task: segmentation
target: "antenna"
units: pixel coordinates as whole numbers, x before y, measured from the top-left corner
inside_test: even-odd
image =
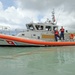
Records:
[[[55,18],[55,10],[53,8],[52,15],[52,24],[55,25],[57,24],[57,22]]]
[[[55,13],[53,8],[52,15],[52,23],[55,24]]]

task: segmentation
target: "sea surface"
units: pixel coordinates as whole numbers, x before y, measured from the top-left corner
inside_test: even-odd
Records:
[[[75,75],[75,46],[61,46],[59,47],[0,47],[0,75]]]

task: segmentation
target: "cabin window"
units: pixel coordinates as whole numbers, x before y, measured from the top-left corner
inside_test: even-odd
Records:
[[[54,29],[59,27],[56,26],[55,27],[54,25],[53,30],[56,30]]]
[[[22,34],[22,36],[25,36],[25,34]]]
[[[44,28],[48,31],[51,31],[51,29],[52,31],[51,26],[47,26]]]
[[[39,25],[35,25],[36,29],[39,30],[43,30],[43,26]]]
[[[38,39],[40,39],[40,36],[38,36]]]
[[[33,36],[36,36],[36,34],[33,34]]]
[[[33,24],[30,24],[25,26],[27,26],[27,29],[34,30]]]

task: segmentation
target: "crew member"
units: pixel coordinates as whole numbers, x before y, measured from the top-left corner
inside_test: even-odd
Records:
[[[55,28],[54,33],[55,37],[55,41],[58,41],[58,37],[60,40],[59,32],[57,28]]]
[[[64,30],[63,26],[61,26],[60,33],[60,38],[63,38],[64,41]]]

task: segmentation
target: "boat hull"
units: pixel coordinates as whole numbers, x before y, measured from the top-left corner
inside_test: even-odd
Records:
[[[75,45],[75,42],[68,42],[70,41],[66,42],[56,42],[44,41],[32,39],[25,38],[14,36],[12,36],[0,34],[0,45],[4,46],[8,45],[6,46],[71,46]]]

